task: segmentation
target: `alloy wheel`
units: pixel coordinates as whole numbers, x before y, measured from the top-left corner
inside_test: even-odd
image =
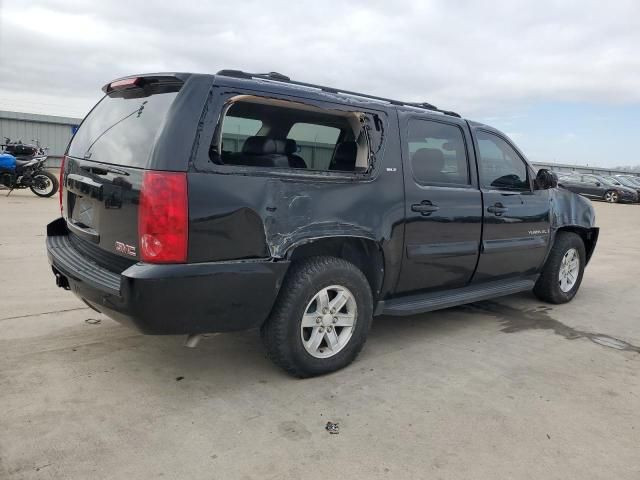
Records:
[[[574,287],[578,279],[580,268],[580,259],[578,251],[574,248],[570,248],[564,255],[560,264],[559,277],[559,285],[562,292],[567,293]]]
[[[605,193],[605,200],[610,203],[617,203],[618,199],[618,195],[617,192],[610,191]]]
[[[355,298],[348,288],[338,285],[332,285],[321,290],[314,296],[307,306],[301,322],[300,332],[303,345],[308,354],[316,358],[328,358],[334,356],[344,348],[352,337],[357,319],[357,306]]]

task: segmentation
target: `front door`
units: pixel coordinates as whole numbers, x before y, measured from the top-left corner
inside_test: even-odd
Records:
[[[603,198],[606,191],[607,187],[600,182],[597,178],[587,175],[582,175],[581,178],[582,183],[586,192],[590,197],[599,198]]]
[[[477,187],[472,142],[466,122],[453,118],[444,119],[400,114],[400,121],[403,144],[403,166],[406,194],[405,213],[406,217],[405,234],[405,247],[401,275],[396,289],[398,293],[440,288],[445,289],[463,286],[471,280],[478,258],[482,224],[482,211],[481,194]]]
[[[480,187],[483,196],[484,212],[482,248],[476,273],[473,280],[474,283],[511,277],[521,277],[537,273],[545,258],[550,238],[550,197],[549,190],[534,190],[532,179],[532,171],[518,152],[506,139],[494,132],[475,128],[476,150],[478,154],[478,164]]]

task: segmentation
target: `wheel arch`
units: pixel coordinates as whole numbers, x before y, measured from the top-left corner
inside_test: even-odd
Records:
[[[612,193],[616,195],[617,201],[621,200],[620,199],[620,196],[615,188],[610,188],[606,190],[605,191],[603,194],[603,200],[607,200],[606,199],[607,194],[611,192]]]
[[[367,279],[370,285],[374,303],[378,300],[381,291],[384,278],[385,267],[383,251],[379,243],[367,237],[355,236],[329,236],[311,239],[292,245],[284,255],[292,263],[311,257],[327,255],[345,259],[360,269]]]
[[[558,233],[563,232],[571,232],[577,234],[582,240],[585,246],[586,258],[586,262],[589,262],[595,249],[599,233],[599,228],[595,227],[588,227],[572,225],[566,225],[558,228],[556,232],[556,238]]]

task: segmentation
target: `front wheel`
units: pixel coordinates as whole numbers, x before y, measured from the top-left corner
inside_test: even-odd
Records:
[[[51,197],[58,191],[59,185],[58,178],[57,180],[56,176],[46,171],[41,171],[36,174],[33,178],[33,182],[30,188],[32,192],[36,195],[40,197]]]
[[[574,297],[580,287],[586,262],[586,251],[581,237],[571,232],[558,232],[554,244],[540,276],[534,288],[535,295],[542,300],[554,304],[560,304],[568,302]]]
[[[612,190],[611,191],[607,191],[604,196],[604,200],[610,203],[618,203],[619,201],[619,196],[617,192]]]
[[[364,345],[371,325],[373,304],[370,286],[364,274],[354,265],[342,259],[331,257],[313,257],[292,265],[282,286],[272,313],[261,329],[262,338],[272,361],[292,375],[303,378],[328,373],[344,367],[354,360]]]

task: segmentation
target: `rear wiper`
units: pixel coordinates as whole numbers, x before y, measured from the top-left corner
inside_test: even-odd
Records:
[[[142,113],[147,102],[148,101],[144,101],[139,107],[129,114],[125,116],[104,130],[89,146],[83,156],[84,159],[90,159],[91,155],[91,149],[98,141],[101,138],[110,130],[125,120],[136,114],[139,118]]]

